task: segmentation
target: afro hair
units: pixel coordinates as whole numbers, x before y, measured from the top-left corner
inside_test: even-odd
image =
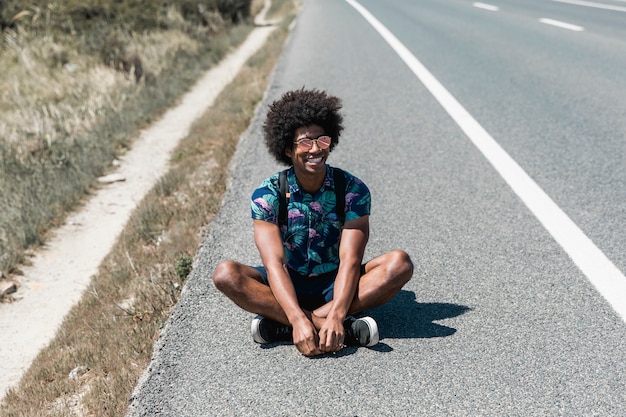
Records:
[[[341,100],[322,91],[316,90],[307,90],[303,89],[286,92],[282,97],[271,104],[263,127],[265,143],[270,153],[279,164],[292,165],[291,159],[285,154],[286,150],[293,147],[295,132],[298,128],[315,124],[320,126],[332,139],[330,151],[338,144],[340,134],[343,129],[343,116],[338,112],[342,107]]]

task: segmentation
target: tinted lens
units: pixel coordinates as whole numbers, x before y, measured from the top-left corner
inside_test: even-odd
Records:
[[[310,139],[302,139],[297,142],[297,146],[301,149],[304,150],[308,150],[312,148],[313,141]]]
[[[317,138],[317,143],[319,148],[321,149],[325,149],[329,147],[331,143],[331,137],[327,136],[321,136]]]
[[[307,151],[311,149],[313,145],[313,142],[316,142],[318,147],[321,149],[326,149],[331,145],[332,140],[330,136],[321,136],[316,139],[303,138],[296,142],[298,147],[303,151]]]

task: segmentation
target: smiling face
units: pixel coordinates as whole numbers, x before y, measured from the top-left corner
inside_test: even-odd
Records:
[[[316,139],[325,134],[324,130],[319,126],[314,124],[296,129],[292,148],[286,150],[285,153],[291,160],[295,170],[296,176],[302,185],[309,184],[313,185],[318,183],[320,188],[326,174],[326,162],[331,148],[321,149],[317,141],[313,141],[312,147],[308,150],[304,150],[295,143],[302,139]]]

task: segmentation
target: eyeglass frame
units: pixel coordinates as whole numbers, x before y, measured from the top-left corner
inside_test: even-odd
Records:
[[[313,143],[315,143],[318,147],[318,148],[323,150],[325,149],[329,149],[332,144],[332,138],[330,135],[326,134],[322,134],[317,137],[318,138],[313,138],[305,137],[293,142],[298,147],[303,151],[308,151],[313,148]],[[319,142],[320,138],[326,138],[330,139],[328,145],[324,147],[320,146]],[[311,141],[311,145],[305,149],[301,147],[302,141]]]

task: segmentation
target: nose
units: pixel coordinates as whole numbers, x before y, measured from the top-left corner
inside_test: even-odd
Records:
[[[312,145],[310,150],[308,151],[312,153],[322,150],[321,149],[318,144],[317,139],[313,140],[312,141]],[[315,152],[314,150],[315,148]]]

